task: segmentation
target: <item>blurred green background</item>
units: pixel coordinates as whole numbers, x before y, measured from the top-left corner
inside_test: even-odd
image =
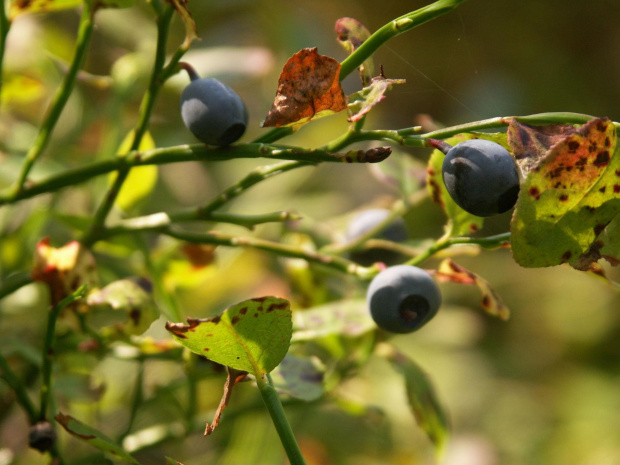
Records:
[[[402,382],[383,360],[373,358],[324,400],[286,407],[309,464],[423,464],[470,465],[575,464],[620,465],[620,293],[605,282],[563,266],[546,269],[521,269],[506,250],[455,257],[458,263],[488,279],[513,312],[508,323],[492,319],[479,309],[479,294],[469,287],[441,284],[445,304],[438,316],[419,333],[393,338],[393,342],[428,372],[452,421],[452,437],[444,457],[438,458],[408,409]],[[548,111],[573,111],[620,120],[620,1],[592,0],[587,2],[470,0],[453,12],[396,38],[377,52],[374,63],[383,65],[386,77],[407,79],[407,84],[395,87],[369,117],[366,128],[394,129],[416,125],[453,125],[495,116],[525,115]],[[205,76],[216,76],[235,88],[249,107],[251,124],[242,141],[249,141],[266,131],[258,126],[271,106],[281,68],[288,57],[303,47],[317,47],[320,53],[342,60],[346,55],[334,38],[334,20],[350,15],[374,31],[388,21],[430,2],[227,0],[189,2],[201,38],[185,58]],[[150,69],[156,34],[151,10],[142,2],[137,8],[100,11],[85,68],[92,75],[113,75],[115,86],[100,89],[85,80],[77,85],[49,147],[32,175],[36,177],[112,155],[136,120],[139,103]],[[73,11],[17,17],[9,36],[0,117],[0,187],[14,180],[22,155],[32,141],[47,101],[62,78],[62,64],[71,58],[79,14]],[[294,208],[309,222],[324,222],[331,233],[339,234],[354,210],[387,203],[399,194],[381,183],[366,165],[333,165],[303,169],[268,180],[234,202],[230,211],[244,213]],[[292,293],[281,262],[264,253],[218,249],[218,264],[194,271],[173,243],[148,238],[156,263],[185,316],[208,317],[234,302],[257,295]],[[199,433],[136,454],[143,464],[162,464],[164,453],[186,464],[286,464],[278,439],[253,386],[239,386],[216,434],[206,439]],[[30,267],[34,245],[45,234],[58,246],[76,236],[76,225],[63,215],[91,215],[108,183],[104,178],[0,210],[2,276]],[[136,367],[133,361],[97,360],[83,353],[63,362],[71,367],[58,382],[60,405],[114,437],[124,428]],[[219,163],[188,163],[160,167],[156,189],[126,212],[135,215],[202,204],[262,162],[242,160]],[[0,303],[0,339],[3,348],[27,354],[41,345],[47,298],[38,286],[27,286]],[[179,417],[178,393],[169,387],[184,377],[178,362],[148,362],[145,377],[149,401],[137,417],[136,430]],[[0,464],[43,464],[46,458],[27,448],[27,425],[4,384],[0,386]],[[196,142],[179,120],[178,97],[188,78],[181,74],[165,85],[149,128],[158,147]],[[145,261],[131,242],[120,240],[97,247],[103,282],[148,271]],[[426,200],[405,216],[412,240],[440,237],[445,219],[439,207]],[[283,143],[315,148],[346,130],[346,115],[335,115],[306,126]],[[198,418],[210,419],[221,394],[223,374],[200,382]],[[327,285],[334,296],[362,296],[364,288],[338,276],[328,276]],[[429,150],[397,148],[394,155],[419,160],[422,174]],[[94,451],[61,433],[61,445],[79,457]],[[505,232],[510,214],[489,220],[481,234]],[[176,19],[169,43],[171,53],[184,38],[182,23]],[[359,79],[354,74],[343,82],[347,94],[359,89]],[[280,233],[277,226],[263,226],[255,234],[268,238]],[[95,455],[82,463],[107,463]],[[618,281],[620,272],[607,267],[609,276]],[[238,232],[239,228],[218,224],[220,230]],[[165,336],[159,324],[152,335]],[[22,374],[33,376],[25,362]],[[433,260],[423,265],[432,269],[438,262]]]

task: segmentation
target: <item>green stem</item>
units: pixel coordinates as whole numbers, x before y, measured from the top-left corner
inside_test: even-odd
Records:
[[[484,238],[460,237],[454,237],[450,238],[445,236],[437,240],[433,245],[417,256],[405,263],[408,265],[417,266],[440,251],[456,245],[476,245],[485,248],[491,249],[501,247],[509,244],[511,233],[503,233],[497,235]]]
[[[174,12],[173,5],[168,5],[157,21],[157,41],[155,58],[149,86],[142,101],[139,112],[139,119],[135,129],[133,141],[129,152],[138,150],[143,136],[146,132],[159,89],[164,81],[160,78],[165,64],[166,46],[170,25]],[[90,227],[82,241],[87,247],[92,245],[94,238],[100,233],[120,191],[130,172],[131,166],[126,165],[119,168],[113,184],[109,188],[102,202],[95,213]],[[117,158],[122,161],[127,155]]]
[[[49,143],[50,137],[59,118],[71,94],[80,68],[84,60],[86,52],[94,27],[94,15],[95,11],[90,2],[83,2],[83,9],[78,33],[75,53],[72,62],[64,79],[53,98],[47,113],[35,140],[26,156],[19,176],[12,188],[13,191],[17,194],[23,190],[29,173],[34,164]]]
[[[256,168],[251,171],[242,179],[225,190],[211,202],[200,209],[202,214],[207,214],[216,210],[234,198],[240,195],[254,185],[272,176],[305,166],[311,166],[310,163],[298,161],[286,161],[267,166],[261,166]]]
[[[3,70],[4,56],[6,49],[6,45],[8,34],[10,29],[11,23],[7,15],[6,6],[4,0],[0,0],[0,94],[1,96],[2,85],[4,81]]]
[[[112,159],[99,161],[83,167],[65,171],[34,183],[18,193],[10,192],[0,193],[0,205],[13,203],[17,201],[33,197],[40,194],[51,192],[86,181],[91,178],[115,171],[125,170],[129,167],[148,165],[158,165],[181,162],[194,161],[221,161],[239,158],[263,158],[298,161],[299,164],[277,170],[281,172],[303,166],[317,164],[321,162],[356,163],[362,163],[358,158],[353,158],[347,153],[331,153],[324,150],[316,149],[306,150],[292,147],[274,146],[255,143],[225,148],[208,147],[203,144],[187,145],[149,150],[141,152],[135,150],[130,152],[125,156]],[[359,155],[359,151],[350,151],[354,156]]]
[[[363,64],[364,61],[374,54],[378,48],[391,39],[409,30],[425,23],[449,12],[466,0],[440,0],[427,6],[404,15],[391,21],[372,34],[365,42],[341,63],[341,70],[340,72],[341,80]]]
[[[257,378],[257,384],[265,405],[270,415],[281,441],[291,465],[306,465],[305,460],[298,445],[291,427],[286,417],[282,404],[276,391],[271,382],[271,378],[267,374],[268,382],[261,378]]]
[[[354,276],[362,280],[369,280],[380,271],[374,267],[364,267],[344,258],[305,250],[292,246],[253,237],[240,237],[213,231],[204,233],[198,233],[182,231],[170,228],[166,228],[159,231],[160,233],[188,242],[207,244],[212,244],[235,247],[247,247],[270,252],[280,256],[294,258],[299,258]]]
[[[83,297],[85,294],[87,286],[83,285],[74,292],[55,305],[51,310],[48,316],[48,320],[42,356],[42,383],[40,393],[40,409],[39,420],[43,421],[47,419],[47,412],[51,394],[51,378],[52,366],[54,357],[53,348],[56,322],[59,314],[63,309],[75,301]]]
[[[11,369],[8,362],[2,354],[0,354],[0,368],[2,371],[0,378],[4,379],[7,384],[14,392],[16,396],[16,400],[23,409],[27,416],[30,424],[35,424],[38,420],[38,414],[27,392],[26,386],[24,384]]]
[[[54,191],[86,181],[92,178],[129,167],[147,165],[161,165],[171,163],[193,161],[221,161],[239,158],[265,158],[287,160],[291,162],[257,169],[278,172],[284,172],[298,167],[315,165],[322,162],[347,162],[347,154],[335,153],[325,149],[303,149],[278,145],[268,145],[261,143],[251,143],[226,148],[208,147],[203,144],[184,145],[143,151],[133,150],[123,157],[96,162],[89,165],[63,172],[34,183],[17,193],[10,191],[0,192],[0,206]],[[506,127],[512,119],[531,124],[582,124],[594,118],[591,116],[574,113],[559,112],[525,116],[498,117],[445,128],[423,134],[415,134],[420,128],[406,128],[398,130],[365,130],[348,133],[344,139],[338,139],[329,144],[335,147],[368,140],[385,140],[408,146],[430,148],[427,139],[444,139],[463,132]],[[225,196],[238,187],[236,183],[216,201],[219,206],[208,207],[211,211],[226,203]],[[261,180],[253,171],[238,184],[256,184],[250,178]],[[614,122],[615,127],[620,128],[620,123]],[[348,159],[353,162],[360,162],[359,159]]]

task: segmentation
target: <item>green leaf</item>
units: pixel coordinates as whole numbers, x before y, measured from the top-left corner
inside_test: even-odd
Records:
[[[442,167],[445,156],[440,150],[434,150],[429,160],[427,171],[427,187],[432,199],[442,207],[448,218],[448,223],[446,228],[449,232],[450,236],[463,236],[479,230],[483,226],[484,219],[473,215],[467,212],[457,205],[448,193],[443,180],[442,171]],[[472,134],[460,134],[444,141],[452,146],[464,141],[477,138]]]
[[[124,211],[128,211],[140,201],[151,193],[156,184],[158,176],[158,170],[157,165],[146,165],[142,166],[134,167],[130,172],[122,187],[120,192],[115,201],[115,204]],[[122,142],[118,150],[118,155],[122,155],[128,153],[131,147],[134,136],[134,130],[130,131]],[[156,147],[155,143],[149,132],[146,132],[142,138],[139,147],[140,151],[150,150]],[[109,178],[109,185],[113,183],[117,173],[112,173]]]
[[[430,379],[424,371],[413,361],[392,346],[383,343],[380,347],[379,353],[388,359],[396,370],[402,374],[405,380],[406,392],[410,407],[418,424],[426,433],[435,446],[438,453],[442,452],[449,435],[449,424],[448,419],[440,402]]]
[[[117,329],[127,334],[134,335],[142,334],[160,315],[151,294],[135,281],[128,279],[123,279],[111,283],[102,289],[90,293],[87,299],[87,304],[91,307],[90,323],[97,327],[106,327],[113,326]]]
[[[611,221],[600,236],[595,240],[595,245],[598,249],[599,254],[613,265],[616,266],[620,264],[620,213]]]
[[[607,119],[597,119],[589,122],[573,133],[564,137],[547,151],[530,170],[521,186],[518,200],[511,224],[511,242],[514,259],[521,265],[527,267],[553,266],[566,262],[580,263],[584,255],[588,255],[597,238],[607,226],[620,212],[620,156],[617,148],[615,126]],[[536,127],[525,128],[526,134],[535,137]]]
[[[275,297],[263,297],[243,301],[225,310],[221,315],[207,319],[196,319],[188,318],[188,325],[168,322],[166,327],[178,342],[192,351],[213,361],[232,368],[252,373],[259,378],[270,372],[282,361],[289,348],[292,331],[292,314],[288,300]]]
[[[348,122],[357,122],[365,115],[377,104],[385,98],[385,93],[390,90],[394,84],[403,84],[407,81],[403,79],[388,79],[382,76],[372,78],[371,83],[360,91],[356,92],[348,97]]]
[[[295,329],[292,340],[294,342],[307,341],[335,334],[350,337],[354,337],[375,329],[376,326],[369,313],[365,301],[361,300],[343,300],[295,313],[293,324]]]
[[[84,424],[70,416],[59,412],[55,417],[56,421],[68,432],[74,436],[84,441],[90,445],[112,456],[117,460],[121,460],[127,463],[141,465],[120,446],[116,444],[113,440],[97,430]]]
[[[335,26],[338,41],[349,54],[353,53],[357,49],[370,37],[371,33],[363,24],[354,18],[346,17],[337,20]],[[374,61],[371,55],[362,64],[359,68],[360,75],[363,86],[367,86],[370,82],[374,73]]]
[[[324,391],[323,381],[325,369],[317,358],[302,357],[288,353],[277,368],[273,371],[271,375],[274,386],[278,392],[295,398],[307,401],[312,401],[319,398],[323,395]]]
[[[13,19],[17,16],[24,13],[37,13],[61,10],[74,8],[82,4],[82,0],[32,0],[28,1],[20,0],[11,0],[9,11],[10,18]]]
[[[182,463],[175,460],[171,458],[166,456],[166,461],[167,465],[183,465]]]

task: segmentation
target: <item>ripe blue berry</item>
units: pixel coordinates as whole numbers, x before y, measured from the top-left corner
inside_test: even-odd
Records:
[[[417,330],[435,316],[441,304],[441,294],[436,284],[427,272],[417,267],[406,265],[400,265],[384,269],[373,279],[368,289],[367,296],[367,303],[372,317],[378,326],[387,331],[395,333],[408,333]]]
[[[245,132],[248,122],[248,115],[247,110],[242,100],[231,88],[214,78],[205,78],[201,79],[194,75],[189,85],[183,90],[180,100],[182,118],[185,124],[196,137],[203,142],[210,145],[226,146],[238,140]]]
[[[481,139],[473,139],[458,144],[448,150],[442,166],[443,179],[449,194],[452,198],[462,209],[476,216],[486,217],[505,212],[512,208],[517,200],[519,189],[519,178],[515,161],[507,150],[497,143]]]
[[[388,210],[384,209],[370,209],[361,212],[353,218],[349,224],[345,235],[347,242],[353,241],[365,234],[387,218],[392,213]],[[369,250],[356,251],[351,253],[351,259],[364,266],[368,266],[376,262],[393,263],[397,262],[401,255],[391,251],[379,249],[367,249]],[[408,239],[408,235],[404,220],[399,217],[393,220],[377,237],[396,242],[402,242]]]

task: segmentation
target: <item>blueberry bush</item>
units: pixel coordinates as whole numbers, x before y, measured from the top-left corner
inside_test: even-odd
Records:
[[[599,463],[620,460],[617,406],[619,306],[620,222],[620,158],[613,115],[534,111],[524,115],[461,119],[453,125],[439,123],[440,116],[421,114],[400,125],[399,99],[411,91],[410,76],[397,77],[382,51],[388,50],[418,72],[392,45],[422,28],[476,7],[476,1],[438,0],[378,25],[338,14],[328,40],[319,34],[325,27],[296,28],[287,5],[282,12],[268,2],[223,4],[182,0],[0,0],[0,280],[0,464],[217,464],[464,463]],[[281,57],[267,47],[237,47],[249,22],[266,22],[274,49],[285,35],[292,42]],[[458,108],[470,111],[468,104],[419,71]],[[335,44],[334,54],[320,53]]]

